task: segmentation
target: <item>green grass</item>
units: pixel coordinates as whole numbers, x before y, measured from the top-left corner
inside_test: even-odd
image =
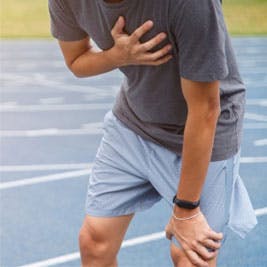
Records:
[[[50,33],[49,17],[47,7],[47,0],[0,0],[1,16],[0,15],[1,25],[1,38],[51,38]],[[266,17],[267,11],[267,0],[223,0],[223,6],[225,18],[228,29],[232,35],[267,35],[267,21]]]
[[[223,5],[225,20],[227,24],[228,29],[232,35],[267,35],[267,20],[266,16],[267,12],[267,0],[223,0]]]
[[[46,0],[0,0],[1,4],[1,37],[8,38],[37,38],[48,37],[50,36],[49,27],[49,18],[47,5],[48,1]]]

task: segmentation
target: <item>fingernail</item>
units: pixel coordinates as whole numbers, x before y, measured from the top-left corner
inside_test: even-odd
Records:
[[[149,24],[147,25],[152,26],[153,25],[153,21],[150,20],[146,22]]]

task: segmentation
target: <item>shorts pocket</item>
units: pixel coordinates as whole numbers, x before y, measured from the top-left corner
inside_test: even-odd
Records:
[[[226,161],[221,161],[219,162],[214,162],[210,164],[208,172],[202,192],[201,198],[201,202],[200,207],[207,220],[209,225],[213,230],[218,232],[222,232],[225,227],[226,223],[225,212],[225,203],[227,195],[225,184],[226,184],[227,173],[226,168]]]

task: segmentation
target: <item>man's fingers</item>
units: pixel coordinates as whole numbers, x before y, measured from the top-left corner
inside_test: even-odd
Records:
[[[163,33],[161,33],[157,35],[153,38],[146,42],[141,45],[140,46],[140,51],[145,52],[150,50],[157,45],[163,41],[167,36],[166,34],[162,32]]]
[[[121,15],[116,22],[114,26],[111,31],[111,35],[114,37],[119,34],[122,34],[123,33],[123,29],[125,25],[125,21],[123,17]]]
[[[201,243],[205,246],[212,249],[219,249],[221,246],[220,242],[216,242],[210,239],[206,239],[201,242]]]
[[[163,58],[156,61],[151,65],[157,66],[167,62],[171,59],[172,59],[173,56],[171,55],[170,55],[163,57]]]
[[[165,46],[161,49],[153,53],[147,53],[144,59],[148,61],[155,61],[161,58],[166,55],[166,54],[170,52],[171,48],[172,48],[171,45],[167,45]]]
[[[153,24],[153,22],[149,20],[149,21],[146,22],[134,31],[130,36],[130,41],[131,43],[135,43],[138,42],[141,37],[152,28]]]
[[[209,251],[206,247],[199,243],[200,242],[195,241],[194,243],[193,241],[193,250],[198,253],[201,257],[202,259],[206,260],[210,260],[217,256],[218,252],[218,250],[213,251]]]
[[[201,258],[197,253],[192,250],[185,250],[185,252],[187,255],[190,261],[195,265],[201,267],[209,267],[208,263]]]
[[[167,62],[171,59],[172,59],[172,55],[168,55],[158,60],[154,61],[146,61],[140,64],[145,65],[157,66],[163,64]]]
[[[216,241],[219,241],[223,239],[223,235],[222,233],[218,233],[214,231],[211,229],[210,229],[207,234],[207,238],[210,239],[212,239]]]

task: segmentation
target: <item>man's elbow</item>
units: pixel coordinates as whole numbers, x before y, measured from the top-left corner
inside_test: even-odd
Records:
[[[201,121],[210,124],[216,124],[220,115],[221,111],[220,105],[220,101],[214,99],[209,101],[208,101],[205,103],[199,103],[197,106],[197,104],[188,108],[188,116],[189,116],[200,122]]]
[[[89,76],[83,74],[83,73],[75,71],[71,69],[71,71],[76,78],[85,78]]]
[[[213,107],[209,109],[206,115],[206,119],[209,121],[212,121],[217,122],[218,119],[220,115],[221,111],[221,110],[220,106],[215,106],[217,107]]]
[[[75,66],[75,64],[67,64],[68,69],[70,70],[75,77],[79,78],[83,78],[88,77],[88,75],[84,75],[86,74],[80,70],[80,69]]]
[[[203,111],[204,116],[203,116],[207,121],[212,123],[214,122],[216,123],[219,117],[221,112],[220,101],[219,99],[213,99],[209,101],[208,102],[206,107]]]

